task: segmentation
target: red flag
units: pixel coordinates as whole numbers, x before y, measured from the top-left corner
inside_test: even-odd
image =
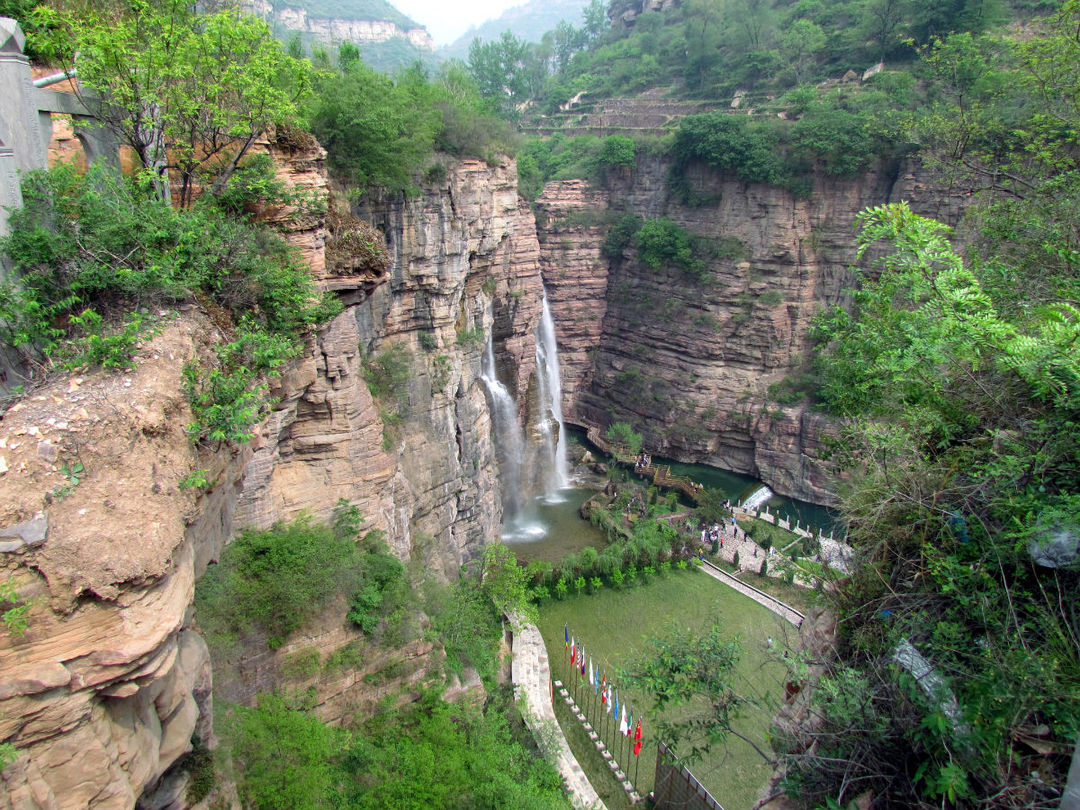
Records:
[[[634,743],[633,752],[635,756],[639,756],[642,745],[642,742],[639,740]]]
[[[643,737],[640,719],[637,724],[634,736],[635,742],[633,751],[635,756],[639,755],[642,745],[642,739]]]
[[[602,678],[601,691],[601,703],[606,705],[607,701],[606,678],[606,673]]]

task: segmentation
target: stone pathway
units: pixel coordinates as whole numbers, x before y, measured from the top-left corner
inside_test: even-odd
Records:
[[[798,611],[772,596],[752,587],[735,576],[717,567],[706,560],[702,568],[710,576],[752,599],[795,626],[796,628],[800,627],[805,617]]]
[[[723,544],[718,556],[727,562],[733,563],[735,553],[738,552],[740,574],[751,570],[755,573],[759,570],[761,561],[767,557],[770,561],[771,575],[776,575],[773,562],[778,556],[774,548],[767,553],[752,540],[748,538],[740,527],[738,541],[733,536],[733,528],[728,521],[722,527]],[[804,617],[801,613],[780,600],[753,587],[736,576],[721,569],[706,560],[703,570],[711,576],[766,607],[774,613],[797,627],[801,626]]]
[[[575,807],[607,810],[571,750],[555,717],[551,693],[552,683],[547,652],[541,635],[536,626],[513,619],[512,624],[515,629],[512,646],[512,679],[517,699],[526,703],[523,712],[526,722],[544,753],[553,757],[556,766],[566,782]]]

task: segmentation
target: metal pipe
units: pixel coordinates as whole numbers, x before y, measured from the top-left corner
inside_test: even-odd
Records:
[[[73,67],[72,69],[53,74],[46,76],[42,76],[32,81],[35,88],[44,88],[61,82],[76,76],[77,70]]]

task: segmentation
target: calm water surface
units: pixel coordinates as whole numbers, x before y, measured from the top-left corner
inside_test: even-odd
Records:
[[[587,521],[580,518],[579,509],[588,498],[595,494],[596,490],[573,487],[559,490],[559,498],[556,502],[537,497],[523,515],[504,528],[502,541],[512,549],[520,562],[527,563],[537,559],[555,562],[567,554],[577,551],[586,546],[602,548],[607,544],[606,534]]]
[[[518,560],[524,564],[538,559],[553,562],[588,545],[600,549],[607,545],[606,534],[579,516],[580,507],[597,490],[583,487],[570,487],[559,491],[557,498],[549,500],[542,497],[535,498],[519,515],[504,526],[502,541],[513,549]],[[656,457],[656,463],[670,465],[673,474],[688,477],[710,488],[720,489],[733,503],[744,499],[760,486],[761,482],[751,477],[703,465],[687,464]],[[775,495],[767,503],[771,512],[799,520],[802,526],[810,526],[828,531],[838,527],[836,514],[825,507]],[[573,431],[570,439],[596,452],[581,432]],[[623,471],[627,477],[634,474],[625,467]]]

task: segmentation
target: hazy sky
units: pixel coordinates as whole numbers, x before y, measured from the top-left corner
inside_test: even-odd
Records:
[[[446,44],[456,39],[470,27],[500,15],[502,11],[517,5],[521,5],[526,0],[467,0],[463,3],[452,0],[390,0],[391,4],[410,17],[426,27],[437,45]]]

